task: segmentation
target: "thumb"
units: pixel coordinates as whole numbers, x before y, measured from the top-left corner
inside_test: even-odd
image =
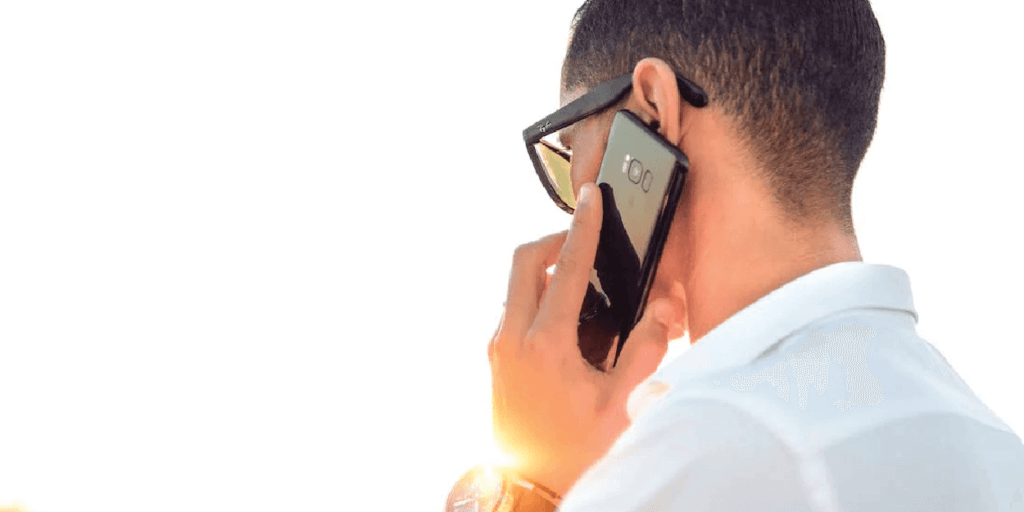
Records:
[[[644,380],[654,372],[665,356],[669,339],[669,327],[673,321],[675,312],[668,300],[662,299],[648,304],[640,321],[631,332],[624,346],[618,362],[612,373],[616,393],[623,393],[627,396]]]

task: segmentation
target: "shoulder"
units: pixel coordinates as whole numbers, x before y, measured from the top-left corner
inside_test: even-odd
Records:
[[[748,363],[670,383],[671,391],[645,409],[601,461],[594,465],[567,495],[564,512],[664,510],[870,510],[895,503],[876,501],[882,499],[925,505],[952,500],[981,510],[985,503],[1014,503],[1015,493],[1024,492],[1024,444],[987,411],[931,345],[917,337],[912,323],[901,324],[891,313],[841,314],[787,337]],[[979,482],[977,474],[988,474],[988,482]]]
[[[770,429],[747,412],[732,404],[711,399],[690,399],[656,404],[620,438],[605,457],[589,470],[571,490],[561,510],[568,512],[577,511],[684,510],[809,510],[802,487],[797,457]]]

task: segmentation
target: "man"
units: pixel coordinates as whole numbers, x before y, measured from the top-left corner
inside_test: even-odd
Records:
[[[620,101],[561,130],[558,137],[571,153],[571,201],[576,206],[570,230],[521,246],[515,254],[503,319],[489,347],[493,378],[495,433],[500,445],[516,458],[515,477],[564,498],[561,511],[714,510],[860,511],[865,510],[1024,510],[1024,449],[1019,438],[973,395],[939,353],[915,333],[916,317],[907,275],[895,267],[862,263],[851,215],[851,185],[873,134],[884,71],[884,41],[867,0],[589,0],[577,11],[563,68],[561,90],[563,107],[619,75],[632,74],[629,92]],[[616,367],[592,368],[577,349],[577,320],[596,250],[601,221],[600,191],[594,186],[612,117],[620,108],[630,110],[688,156],[691,166],[643,317],[629,337]],[[667,342],[688,332],[693,347],[652,375],[665,355]],[[679,75],[707,92],[706,107],[683,99]]]

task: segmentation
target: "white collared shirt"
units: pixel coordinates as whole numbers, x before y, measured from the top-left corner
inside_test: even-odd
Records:
[[[916,334],[916,317],[907,273],[895,267],[846,261],[818,269],[780,287],[726,320],[639,386],[628,401],[633,424],[567,494],[560,512],[629,511],[859,512],[876,511],[1024,511],[1024,447],[1018,437],[976,397],[935,348]]]

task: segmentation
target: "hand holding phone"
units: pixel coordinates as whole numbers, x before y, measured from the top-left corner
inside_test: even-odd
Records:
[[[650,305],[643,319],[630,332],[630,346],[623,350],[621,362],[608,372],[597,372],[581,358],[576,333],[580,327],[578,317],[592,272],[589,266],[594,259],[601,238],[603,213],[602,195],[594,184],[585,184],[568,233],[559,233],[519,247],[514,256],[504,314],[488,349],[491,365],[495,438],[502,451],[513,456],[513,466],[520,475],[543,484],[561,494],[608,449],[630,422],[625,408],[629,394],[655,370],[665,355],[672,312],[668,300]],[[545,270],[555,263],[554,273],[548,278]]]

